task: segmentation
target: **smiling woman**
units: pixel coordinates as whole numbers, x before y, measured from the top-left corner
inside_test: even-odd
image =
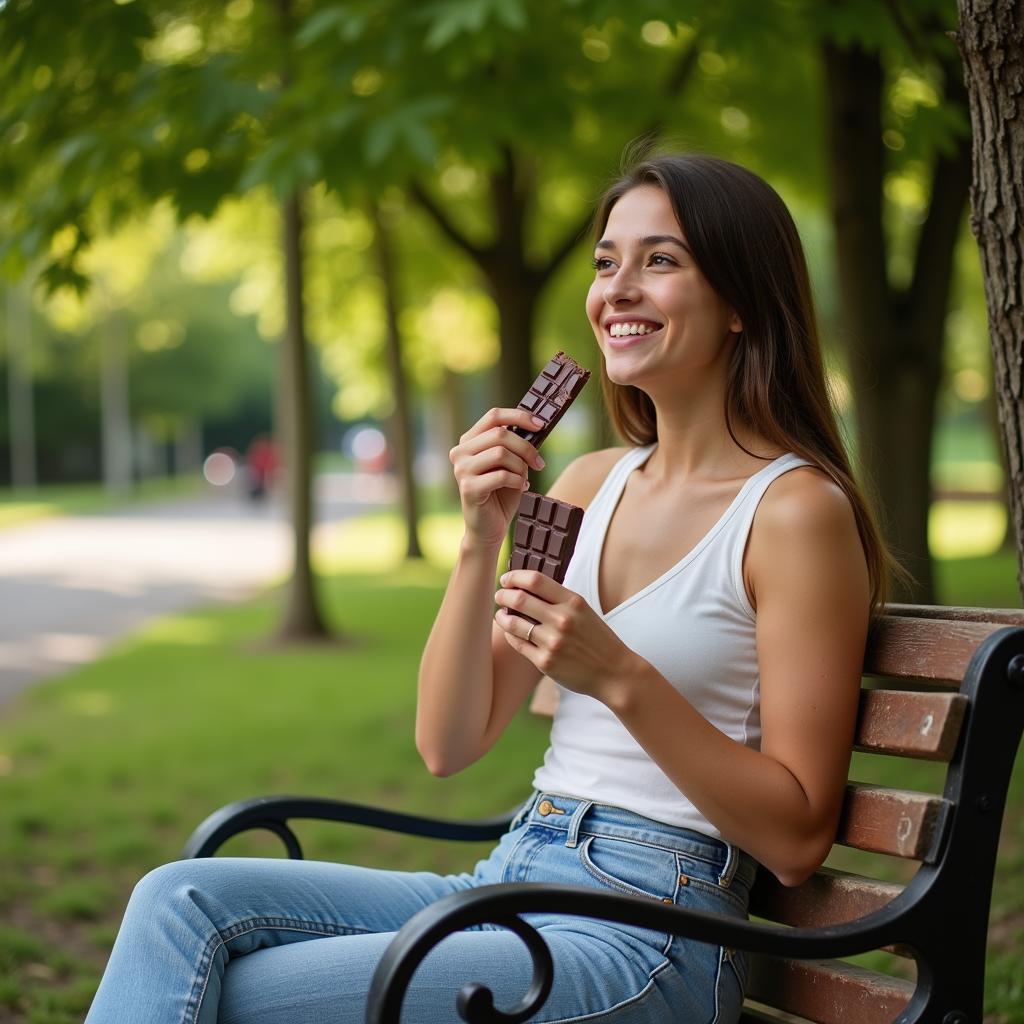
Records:
[[[791,885],[808,877],[831,847],[846,781],[869,617],[884,596],[887,556],[851,475],[827,397],[803,253],[789,213],[769,185],[738,166],[706,156],[664,156],[636,166],[607,192],[597,211],[594,270],[585,310],[601,352],[602,387],[612,419],[628,446],[589,453],[570,464],[548,493],[587,510],[563,584],[530,570],[508,571],[491,603],[499,551],[539,453],[520,433],[537,428],[523,408],[495,408],[470,427],[449,454],[461,497],[463,534],[455,567],[421,659],[415,741],[429,771],[442,776],[459,771],[487,753],[543,675],[557,680],[560,698],[548,749],[533,778],[533,791],[492,853],[462,874],[401,873],[300,861],[210,859],[165,865],[138,884],[88,1023],[212,1024],[363,1020],[371,976],[397,930],[417,912],[448,894],[497,882],[556,882],[627,893],[734,917],[745,917],[750,886],[759,867]],[[589,1019],[615,1024],[737,1021],[747,969],[743,955],[648,929],[550,914],[533,920],[560,967],[539,1018],[551,1024]],[[532,963],[515,936],[498,928],[450,935],[418,968],[404,1000],[408,1021],[452,1021],[454,994],[467,982],[485,978],[498,1006],[508,1006],[529,988]]]

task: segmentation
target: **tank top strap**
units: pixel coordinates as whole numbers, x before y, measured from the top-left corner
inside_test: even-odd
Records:
[[[757,509],[769,486],[782,475],[796,468],[814,465],[795,453],[788,453],[779,457],[752,477],[749,487],[743,495],[740,505],[728,526],[728,540],[724,538],[729,560],[728,572],[736,598],[744,612],[753,620],[757,616],[749,600],[743,578],[743,560],[748,538]]]

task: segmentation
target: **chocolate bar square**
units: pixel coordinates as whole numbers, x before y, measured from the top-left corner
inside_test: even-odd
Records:
[[[590,371],[585,369],[570,357],[559,351],[546,365],[518,406],[543,420],[544,426],[533,431],[517,426],[509,428],[538,448],[547,437],[590,377]]]

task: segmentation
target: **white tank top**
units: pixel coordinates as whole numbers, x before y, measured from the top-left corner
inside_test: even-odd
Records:
[[[603,614],[598,595],[598,566],[608,526],[630,473],[645,462],[657,444],[631,449],[613,467],[588,508],[564,585],[582,596],[627,646],[645,658],[714,726],[739,743],[759,750],[761,737],[755,613],[747,597],[742,576],[743,553],[756,509],[768,486],[786,471],[810,464],[794,454],[784,454],[751,476],[713,527],[676,565],[620,604]],[[610,710],[597,700],[559,686],[559,704],[553,720],[550,745],[532,783],[535,789],[626,808],[655,820],[693,829],[715,837],[721,836],[649,756]]]

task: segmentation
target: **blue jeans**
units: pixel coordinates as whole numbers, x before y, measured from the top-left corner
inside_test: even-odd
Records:
[[[425,872],[398,872],[316,862],[247,858],[216,858],[170,863],[151,872],[136,887],[86,1024],[362,1024],[369,981],[394,932],[421,908],[450,893],[498,882],[555,882],[643,896],[742,918],[757,864],[737,848],[692,831],[661,824],[631,812],[552,794],[534,794],[490,855],[468,873],[444,876]],[[548,942],[556,965],[552,994],[532,1021],[569,1022],[724,1024],[738,1019],[747,964],[742,954],[650,930],[584,918],[540,914],[527,916]],[[487,925],[450,936],[429,954],[415,974],[405,1000],[402,1020],[417,1024],[453,1024],[455,993],[466,982],[481,981],[491,986],[499,1009],[521,1000],[529,985],[532,966],[522,942],[507,930]]]

